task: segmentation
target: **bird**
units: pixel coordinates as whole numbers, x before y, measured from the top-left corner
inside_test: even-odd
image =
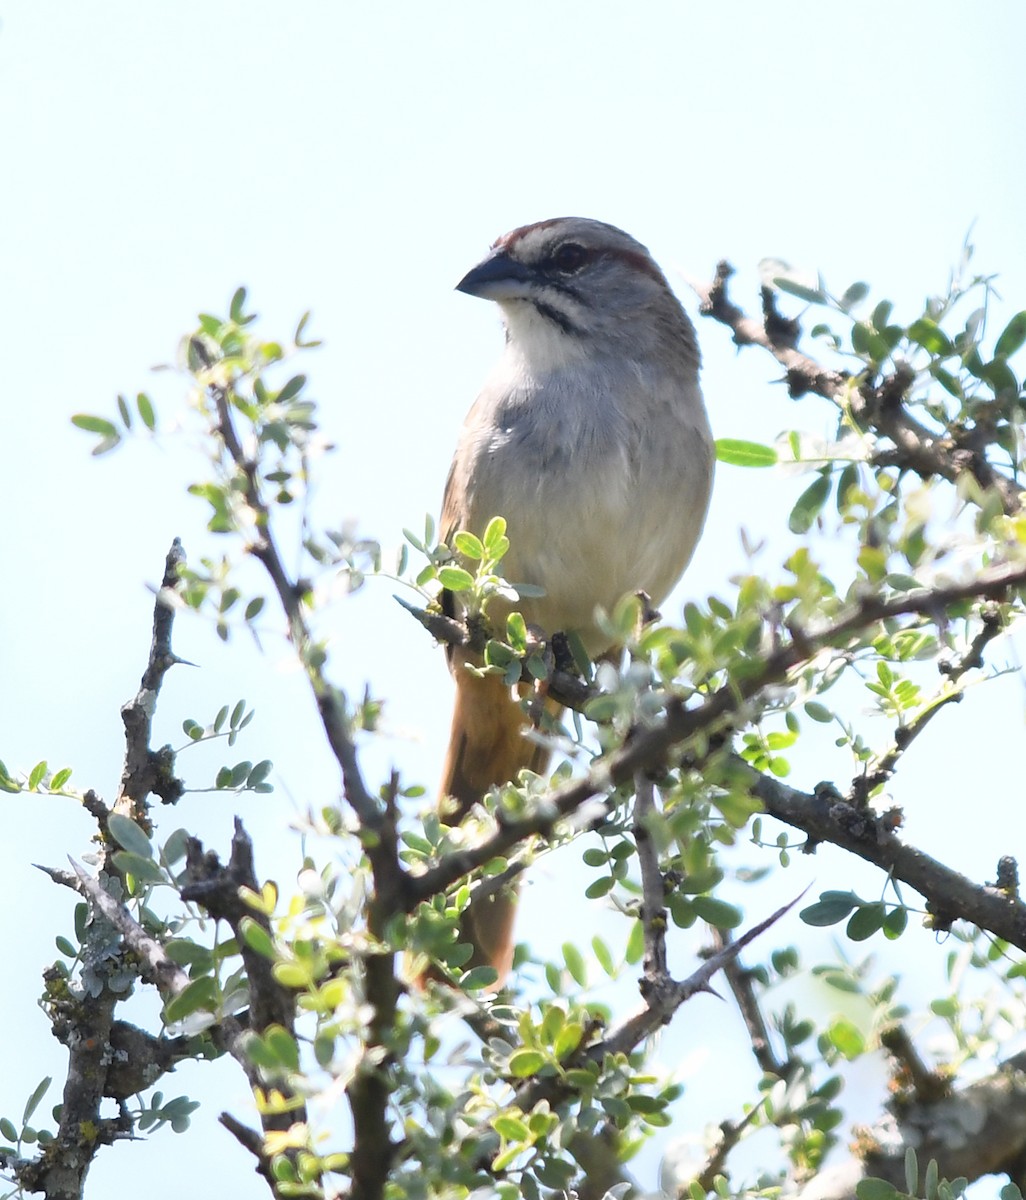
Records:
[[[510,547],[500,567],[506,580],[533,586],[515,605],[493,600],[486,615],[500,636],[511,607],[547,634],[576,634],[592,658],[611,650],[610,637],[595,619],[598,607],[610,612],[624,595],[643,591],[657,606],[675,585],[692,556],[706,517],[713,480],[714,446],[699,381],[700,354],[693,325],[647,248],[611,223],[566,216],[521,226],[497,239],[487,255],[458,282],[457,291],[498,304],[505,326],[505,347],[463,424],[445,487],[439,534],[447,545],[458,530],[481,536],[491,517],[505,518]],[[439,788],[442,821],[457,826],[493,787],[515,782],[524,768],[543,776],[551,751],[537,739],[524,737],[531,724],[519,697],[498,675],[479,675],[466,668],[480,665],[480,657],[466,647],[449,647],[448,658],[456,689],[452,725]],[[500,987],[512,966],[516,893],[512,886],[483,898],[473,897],[461,916],[458,940],[474,947],[466,967],[492,966]],[[447,593],[449,610],[459,617],[458,594]]]

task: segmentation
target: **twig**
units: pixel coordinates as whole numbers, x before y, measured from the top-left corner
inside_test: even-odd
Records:
[[[768,688],[787,679],[792,672],[827,647],[843,648],[870,626],[896,617],[914,615],[934,619],[950,605],[969,599],[1000,599],[1026,583],[1026,564],[1007,563],[986,569],[970,581],[912,590],[889,598],[867,593],[832,622],[816,628],[790,628],[791,639],[776,648],[749,677],[725,684],[691,710],[676,698],[669,699],[663,716],[582,775],[558,788],[529,817],[504,823],[480,844],[451,855],[421,875],[409,879],[404,911],[440,892],[495,857],[502,856],[526,837],[550,834],[556,825],[600,795],[604,797],[638,773],[665,765],[674,749],[699,733],[710,734],[725,728],[748,702]],[[837,841],[840,830],[832,830],[833,835],[818,839],[857,844],[850,834]],[[772,783],[753,771],[750,778],[754,789]],[[607,797],[597,803],[596,816],[608,809],[612,802]]]
[[[191,982],[187,973],[169,958],[160,943],[151,937],[123,906],[74,860],[69,860],[72,864],[79,890],[88,898],[91,904],[116,930],[137,959],[142,977],[155,985],[164,997],[176,996]],[[48,873],[57,878],[53,872]]]
[[[940,670],[949,682],[950,690],[937,698],[933,704],[907,725],[899,726],[895,732],[892,746],[879,758],[871,771],[854,779],[849,793],[851,801],[856,807],[864,806],[873,790],[891,778],[901,757],[941,710],[950,704],[960,702],[964,693],[953,686],[966,672],[983,666],[983,651],[1002,632],[1003,626],[999,614],[991,608],[981,611],[981,627],[965,654],[955,662],[941,665]]]
[[[273,1186],[273,1178],[271,1173],[270,1164],[263,1152],[263,1138],[261,1134],[245,1125],[228,1112],[223,1112],[218,1116],[219,1123],[233,1135],[240,1144],[257,1159],[255,1171]]]
[[[152,792],[166,802],[172,802],[182,796],[183,786],[173,773],[173,759],[151,749],[150,744],[153,717],[158,696],[165,676],[170,667],[180,662],[171,649],[171,638],[175,609],[165,601],[166,594],[175,590],[180,583],[179,568],[186,559],[181,542],[176,537],[167,555],[162,582],[155,601],[150,651],[137,694],[121,708],[125,730],[126,750],[123,771],[113,809],[129,816],[146,829],[150,826],[145,802]]]
[[[777,1057],[773,1050],[770,1032],[755,992],[752,973],[743,966],[738,956],[724,964],[724,974],[745,1024],[755,1060],[764,1074],[782,1078],[786,1077],[789,1064]],[[713,926],[711,932],[718,953],[733,945],[730,931]]]
[[[218,417],[218,431],[231,460],[242,475],[247,503],[255,517],[254,528],[258,531],[249,545],[250,552],[260,561],[271,580],[287,620],[290,639],[310,682],[328,743],[341,769],[345,796],[366,828],[375,829],[381,820],[380,806],[368,789],[361,772],[344,705],[315,662],[313,639],[302,608],[301,589],[289,576],[273,535],[270,511],[262,496],[257,462],[246,454],[234,425],[228,391],[223,387],[212,384],[208,386]],[[209,355],[199,338],[192,343],[198,355],[210,365]]]
[[[953,483],[968,471],[983,489],[994,488],[999,494],[1006,514],[1019,512],[1021,485],[989,464],[976,438],[958,431],[938,435],[911,416],[903,401],[914,379],[911,369],[899,367],[876,387],[866,378],[855,388],[849,375],[827,369],[815,360],[794,348],[795,334],[791,323],[781,326],[770,294],[769,305],[763,289],[764,315],[762,321],[750,317],[727,297],[727,284],[734,271],[728,262],[719,262],[712,284],[690,283],[700,300],[700,312],[730,328],[737,346],[755,345],[769,352],[785,369],[790,395],[796,399],[811,392],[847,407],[861,426],[874,429],[892,442],[895,451],[881,450],[872,459],[878,465],[893,465],[912,471],[925,480],[937,475]]]
[[[344,700],[324,675],[303,609],[301,585],[288,576],[274,537],[270,510],[263,498],[256,460],[247,455],[235,429],[228,389],[211,382],[209,389],[217,413],[218,429],[226,451],[241,476],[247,504],[255,516],[255,533],[248,548],[268,572],[286,618],[291,642],[305,670],[317,705],[326,738],[340,768],[344,794],[365,832],[364,844],[375,884],[368,911],[368,933],[382,944],[388,919],[407,907],[409,879],[399,860],[395,784],[384,804],[370,792],[362,774]],[[399,988],[393,955],[374,951],[364,959],[366,998],[372,1012],[366,1028],[363,1060],[348,1088],[354,1123],[354,1139],[351,1161],[352,1190],[363,1200],[380,1200],[384,1193],[392,1157],[387,1111],[391,1088],[385,1072]],[[194,350],[209,365],[211,361],[201,340],[193,339]]]
[[[881,1045],[889,1052],[898,1065],[900,1073],[899,1084],[908,1084],[917,1101],[921,1103],[932,1103],[952,1093],[951,1078],[928,1068],[920,1056],[903,1025],[896,1023],[883,1029],[880,1034]]]
[[[598,1041],[582,1047],[566,1067],[601,1065],[608,1054],[629,1054],[649,1036],[671,1020],[677,1009],[693,996],[701,992],[714,993],[709,981],[746,946],[777,922],[801,899],[805,892],[745,932],[736,942],[710,957],[685,980],[677,982],[667,976],[658,986],[649,990],[643,1007]],[[562,1079],[549,1077],[529,1081],[516,1090],[515,1102],[522,1111],[529,1112],[544,1099],[553,1104],[573,1091]]]
[[[350,1164],[353,1198],[375,1200],[384,1196],[397,1147],[392,1142],[388,1113],[393,1087],[389,1069],[392,1064],[399,985],[396,974],[394,953],[372,952],[364,959],[364,982],[366,999],[372,1010],[365,1032],[363,1056],[346,1090],[353,1118],[354,1134]],[[399,778],[393,771],[385,796],[384,818],[379,826],[377,850],[373,858],[376,888],[368,907],[368,932],[375,941],[386,945],[386,925],[402,908],[405,886],[405,873],[399,869],[398,808]]]
[[[732,758],[731,768],[762,803],[766,813],[806,833],[815,842],[830,842],[874,864],[898,880],[914,888],[926,899],[934,929],[947,930],[955,919],[963,919],[989,931],[1026,951],[1026,905],[997,887],[981,886],[912,846],[904,844],[886,822],[863,809],[856,809],[831,787],[822,785],[812,794],[800,792],[767,775],[763,775],[739,758]]]
[[[757,1118],[766,1102],[765,1095],[739,1122],[723,1121],[720,1126],[721,1136],[698,1174],[694,1177],[694,1181],[703,1192],[710,1193],[714,1191],[716,1177],[723,1174],[727,1159],[732,1151],[740,1142],[746,1130]]]
[[[49,1200],[70,1200],[81,1196],[84,1182],[99,1147],[132,1135],[133,1122],[123,1104],[117,1118],[100,1116],[104,1096],[120,1097],[135,1081],[131,1071],[122,1072],[116,1038],[132,1040],[134,1027],[114,1019],[115,1009],[131,993],[130,981],[135,973],[151,977],[169,990],[188,978],[100,884],[74,864],[74,873],[44,868],[53,880],[86,896],[95,913],[81,944],[81,974],[89,979],[89,987],[56,989],[48,972],[46,1005],[55,1036],[68,1047],[69,1061],[57,1134],[37,1159],[17,1171],[20,1189],[45,1193]],[[165,603],[165,593],[176,586],[183,548],[176,538],[166,557],[162,589],[155,603],[150,651],[137,694],[121,708],[127,742],[120,786],[113,808],[148,828],[147,799],[152,792],[164,799],[177,798],[182,789],[166,753],[150,750],[152,719],[165,674],[177,660],[170,647],[174,610]],[[108,808],[92,790],[84,798],[84,806],[97,822],[106,848],[110,846]],[[129,947],[135,939],[135,959],[112,947],[112,927]],[[169,1047],[158,1039],[146,1049],[155,1056],[163,1056]]]
[[[664,881],[659,866],[658,849],[654,843],[652,826],[656,813],[653,781],[643,771],[636,776],[635,788],[634,837],[639,859],[642,887],[642,903],[641,918],[644,935],[644,948],[642,994],[646,995],[649,989],[657,989],[669,976],[666,951],[666,910],[664,902]]]

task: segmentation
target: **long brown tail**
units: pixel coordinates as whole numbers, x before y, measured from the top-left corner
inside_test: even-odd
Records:
[[[523,737],[528,720],[500,676],[477,677],[465,670],[457,655],[453,664],[456,692],[450,738],[442,773],[439,795],[451,797],[456,806],[443,817],[449,824],[458,824],[491,787],[515,780],[520,770],[526,768],[540,774],[546,770],[550,754],[548,749]],[[475,952],[466,967],[489,965],[498,972],[497,986],[501,985],[513,962],[513,929],[517,898],[514,886],[469,904],[461,920],[460,940],[471,943]],[[559,707],[549,702],[546,711],[558,717]]]

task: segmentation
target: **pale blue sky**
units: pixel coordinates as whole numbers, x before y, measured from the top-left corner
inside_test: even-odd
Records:
[[[758,259],[771,254],[824,274],[837,289],[863,277],[911,318],[925,294],[941,289],[972,221],[979,270],[1000,273],[1007,314],[1026,306],[1026,238],[1023,231],[1026,9],[1015,0],[989,3],[650,3],[237,3],[9,0],[0,5],[0,368],[8,513],[0,531],[0,756],[11,767],[74,765],[77,783],[113,795],[120,761],[119,706],[135,689],[148,639],[150,603],[143,584],[157,577],[169,539],[179,534],[193,556],[222,549],[202,533],[203,509],[183,493],[203,465],[176,442],[133,446],[98,464],[67,418],[76,410],[112,412],[115,393],[151,389],[167,422],[180,388],[148,368],[170,359],[197,311],[222,309],[238,283],[247,283],[268,334],[286,335],[306,308],[326,346],[307,363],[324,426],[340,447],[316,500],[324,524],[352,517],[387,545],[437,507],[457,428],[501,342],[496,312],[451,290],[497,234],[528,221],[572,212],[618,223],[648,244],[672,276],[707,276],[721,256],[738,266],[737,298],[753,297]],[[310,704],[274,649],[262,661],[242,642],[224,651],[202,626],[179,624],[179,652],[201,668],[173,674],[162,704],[160,737],[178,743],[181,718],[209,719],[221,703],[245,696],[259,708],[252,740],[238,756],[275,759],[279,791],[257,799],[187,798],[162,829],[185,823],[223,850],[237,809],[263,844],[259,866],[288,883],[293,848],[280,834],[293,810],[332,796],[335,773],[309,726]],[[6,800],[7,869],[1,881],[7,920],[5,1013],[18,1014],[19,1044],[8,1050],[0,1114],[15,1115],[41,1073],[61,1073],[62,1054],[31,1004],[56,931],[69,925],[70,903],[28,865],[86,852],[91,823],[68,802]],[[338,678],[387,697],[390,740],[366,756],[372,777],[397,762],[407,779],[433,783],[449,703],[442,657],[378,585],[335,613]],[[180,1195],[175,1156],[205,1157],[235,1179],[234,1196],[263,1195],[244,1158],[211,1122],[220,1106],[243,1107],[244,1090],[230,1068],[170,1077],[163,1091],[202,1090],[204,1131],[184,1142],[168,1133],[103,1156],[91,1184],[96,1196],[146,1170],[150,1200]],[[706,394],[717,435],[771,439],[785,426],[827,430],[825,409],[787,402],[770,363],[735,354],[724,332],[701,322]],[[801,481],[721,469],[708,532],[679,595],[723,590],[742,562],[737,526],[774,538]],[[950,817],[911,830],[983,879],[1006,846],[997,814],[968,849]],[[977,786],[968,763],[932,777],[923,762],[901,799],[925,814]],[[525,901],[524,923],[563,902],[555,865],[542,864]],[[834,886],[841,863],[823,856],[792,871],[782,887]],[[1010,685],[983,715],[1021,738],[1021,690]],[[696,1082],[690,1120],[724,1116]],[[696,1050],[686,1030],[661,1048],[670,1065]],[[748,1070],[742,1043],[716,1052],[722,1063]],[[828,772],[799,762],[795,782],[809,786]],[[931,942],[922,936],[893,950],[894,964]],[[713,1020],[713,1001],[701,1000],[694,1021]],[[680,942],[676,966],[686,971],[691,944]],[[597,919],[590,908],[574,907],[572,920]],[[771,542],[767,570],[785,554]]]

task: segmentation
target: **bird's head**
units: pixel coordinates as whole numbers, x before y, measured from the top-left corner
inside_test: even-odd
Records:
[[[622,356],[646,355],[665,342],[684,344],[696,355],[693,329],[657,264],[643,245],[617,227],[591,219],[570,217],[546,220],[515,229],[496,240],[489,254],[456,285],[461,292],[497,302],[504,312],[510,340],[529,353],[532,343],[545,344],[550,351],[561,344],[566,355],[590,354],[607,347]]]

